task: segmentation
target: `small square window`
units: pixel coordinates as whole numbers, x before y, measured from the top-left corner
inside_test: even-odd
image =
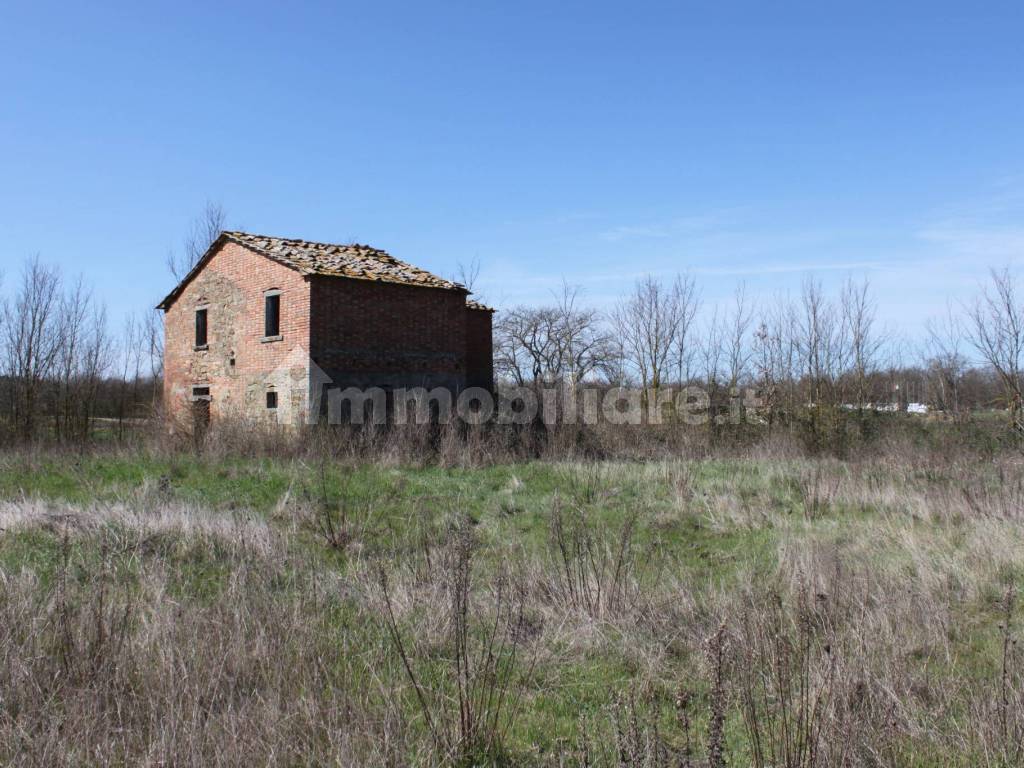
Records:
[[[266,394],[266,405],[267,409],[277,409],[277,391],[268,391]]]

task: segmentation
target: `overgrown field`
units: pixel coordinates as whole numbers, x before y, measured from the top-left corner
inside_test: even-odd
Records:
[[[8,452],[0,462],[0,762],[21,765],[440,765],[455,764],[808,766],[812,765],[1009,766],[1024,762],[1024,669],[1016,641],[1022,632],[1017,592],[1024,583],[1024,474],[1019,457],[923,464],[906,455],[857,461],[749,459],[631,463],[525,463],[470,469],[406,468],[319,461],[133,455]]]

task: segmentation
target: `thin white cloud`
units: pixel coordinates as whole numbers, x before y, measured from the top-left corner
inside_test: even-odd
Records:
[[[661,239],[676,237],[692,236],[702,232],[707,233],[722,225],[722,214],[676,217],[662,221],[650,222],[644,224],[620,225],[598,232],[598,238],[610,242],[618,242],[630,240]]]
[[[959,258],[969,257],[984,267],[1024,261],[1024,228],[1019,224],[1024,218],[1024,177],[1008,176],[997,180],[991,189],[957,205],[948,205],[938,211],[933,219],[917,229],[916,237],[928,247],[944,255]]]
[[[955,254],[969,256],[993,264],[1024,259],[1024,228],[1000,227],[972,227],[941,225],[921,230],[917,235],[921,240],[938,246]]]
[[[671,232],[666,228],[662,226],[619,226],[602,232],[598,235],[600,239],[612,242],[635,239],[666,238],[671,236]]]
[[[812,273],[826,271],[855,271],[859,270],[870,271],[886,269],[892,266],[891,262],[871,261],[837,262],[806,262],[759,264],[758,263],[732,266],[706,267],[697,266],[688,270],[696,275],[721,276],[767,275],[776,274],[799,273]]]

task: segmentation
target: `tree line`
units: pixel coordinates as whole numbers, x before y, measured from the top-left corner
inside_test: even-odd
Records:
[[[992,271],[975,295],[948,305],[945,314],[928,322],[924,339],[915,345],[879,323],[878,308],[869,280],[849,278],[831,293],[814,276],[805,277],[797,293],[781,293],[757,302],[741,282],[726,303],[706,306],[695,278],[684,274],[667,281],[645,276],[608,312],[586,306],[581,289],[566,285],[542,306],[517,306],[498,314],[495,327],[495,365],[499,378],[522,387],[554,382],[635,386],[651,393],[665,386],[699,386],[716,402],[735,396],[739,389],[754,390],[769,420],[804,410],[809,406],[854,409],[903,408],[915,401],[952,416],[962,416],[976,409],[1006,408],[1020,427],[1024,356],[1024,305],[1018,276],[1008,268]]]
[[[157,403],[162,364],[162,323],[154,311],[130,315],[118,331],[111,328],[105,304],[94,295],[82,278],[67,279],[57,267],[47,265],[37,256],[26,261],[10,292],[0,303],[0,419],[9,437],[30,438],[45,435],[59,441],[76,441],[92,436],[99,419],[104,419],[121,432],[130,421],[148,415]]]

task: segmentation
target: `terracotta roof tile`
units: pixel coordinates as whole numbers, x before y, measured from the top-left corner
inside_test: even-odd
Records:
[[[160,304],[158,308],[167,309],[191,280],[205,265],[222,243],[233,242],[304,274],[342,277],[458,291],[463,294],[470,293],[464,286],[399,260],[384,251],[360,244],[331,244],[253,234],[237,231],[224,231],[214,242],[203,257]],[[466,302],[477,309],[490,309],[475,302]]]
[[[401,261],[384,251],[360,244],[329,244],[296,239],[280,238],[234,231],[223,232],[225,237],[306,274],[345,277],[465,291],[463,286]]]

